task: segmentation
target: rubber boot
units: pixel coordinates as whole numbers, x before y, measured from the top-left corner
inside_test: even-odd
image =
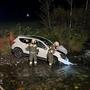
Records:
[[[49,63],[49,66],[52,66],[52,63]]]
[[[34,65],[36,66],[37,65],[37,61],[34,61]]]
[[[32,66],[32,62],[30,62],[29,65]]]

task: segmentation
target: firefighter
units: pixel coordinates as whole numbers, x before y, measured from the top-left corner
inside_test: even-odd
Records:
[[[52,66],[53,62],[53,55],[55,51],[55,49],[53,45],[51,46],[50,47],[48,51],[48,56],[49,66]]]
[[[31,67],[32,64],[34,60],[34,65],[37,65],[37,57],[38,51],[36,43],[36,40],[34,39],[32,39],[31,43],[29,45],[29,58],[30,62],[29,63]]]

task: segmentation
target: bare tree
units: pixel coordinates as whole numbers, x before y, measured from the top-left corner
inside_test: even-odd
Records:
[[[86,10],[87,12],[88,6],[88,0],[86,0],[85,12]]]
[[[85,6],[84,11],[85,9],[84,18],[85,28],[88,32],[90,29],[90,0],[86,0]],[[89,35],[90,33],[90,32],[88,33]]]
[[[50,10],[51,2],[54,0],[39,0],[40,4],[41,4],[40,7],[41,14],[40,15],[41,20],[43,25],[49,29],[52,29],[51,22]]]
[[[72,16],[73,4],[73,0],[67,0],[70,6],[70,22],[69,27],[72,28]]]

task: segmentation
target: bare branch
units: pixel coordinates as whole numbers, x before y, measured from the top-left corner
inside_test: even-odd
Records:
[[[43,24],[50,29],[51,29],[51,20],[50,16],[51,18],[50,13],[50,7],[52,0],[39,0],[41,5],[40,6],[41,13],[40,17],[42,21],[42,25]]]

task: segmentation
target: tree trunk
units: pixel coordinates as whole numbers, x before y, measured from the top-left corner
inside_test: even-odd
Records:
[[[68,27],[72,28],[72,8],[73,0],[71,0],[70,3],[70,9],[71,7],[70,12],[70,26]]]
[[[86,0],[85,12],[86,10],[87,12],[88,6],[88,0]]]

